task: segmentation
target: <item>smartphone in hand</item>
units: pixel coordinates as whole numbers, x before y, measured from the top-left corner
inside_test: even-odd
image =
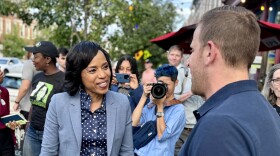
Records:
[[[129,83],[130,82],[130,78],[129,74],[125,74],[115,73],[117,81],[120,83]]]

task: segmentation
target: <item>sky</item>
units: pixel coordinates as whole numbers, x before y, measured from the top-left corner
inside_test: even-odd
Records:
[[[176,9],[178,14],[179,14],[179,17],[176,18],[175,27],[174,31],[176,31],[182,27],[183,27],[183,25],[188,18],[191,12],[191,8],[193,0],[169,0],[178,8]]]

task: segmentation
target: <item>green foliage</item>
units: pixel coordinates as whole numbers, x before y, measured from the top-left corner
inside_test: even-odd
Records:
[[[132,3],[132,10],[129,10],[129,4],[125,3],[120,3],[118,7],[117,25],[119,29],[112,35],[109,38],[112,48],[109,50],[113,53],[110,53],[113,58],[117,58],[124,53],[134,55],[138,50],[143,49],[147,49],[153,54],[152,60],[154,64],[154,67],[156,67],[160,64],[167,62],[165,52],[160,48],[150,42],[151,39],[172,31],[173,23],[175,19],[176,14],[174,5],[172,3],[164,2],[160,0],[143,0],[139,1],[135,0]],[[140,71],[143,70],[143,60],[140,60],[139,63]]]
[[[4,37],[5,39],[2,44],[3,44],[3,52],[2,52],[5,57],[12,57],[23,58],[21,57],[25,54],[25,50],[24,52],[23,48],[25,45],[24,41],[23,39],[19,37],[19,29],[15,26],[14,25],[14,30],[16,30],[9,34],[5,34]]]
[[[1,11],[0,13],[6,15],[11,14],[15,14],[29,25],[34,18],[37,21],[39,30],[46,30],[41,37],[36,39],[37,40],[46,38],[54,43],[58,46],[64,46],[69,47],[83,40],[90,40],[96,42],[109,51],[113,60],[117,60],[121,55],[126,54],[134,55],[138,50],[145,49],[149,50],[153,56],[154,68],[159,64],[167,62],[166,59],[165,52],[154,44],[150,42],[150,40],[171,31],[175,20],[176,13],[174,5],[168,1],[156,0],[20,0],[15,3],[13,3],[8,0],[2,0],[0,3]],[[143,60],[139,60],[140,70],[141,71],[143,67]],[[132,7],[131,11],[129,8],[130,4]]]
[[[70,0],[72,1],[64,0],[24,0],[20,2],[21,10],[16,13],[23,14],[18,16],[26,22],[29,22],[28,19],[37,19],[39,29],[48,28],[53,27],[54,28],[49,39],[60,46],[64,46],[66,45],[71,46],[76,43],[82,40],[91,40],[96,41],[100,43],[104,35],[107,31],[107,25],[111,24],[114,20],[114,16],[107,13],[112,5],[112,0]]]

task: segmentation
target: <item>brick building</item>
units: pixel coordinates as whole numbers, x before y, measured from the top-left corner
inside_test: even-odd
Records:
[[[0,15],[0,53],[3,48],[3,47],[2,43],[4,39],[4,35],[12,33],[15,29],[17,27],[19,31],[18,32],[18,36],[24,40],[26,44],[33,44],[35,39],[38,34],[38,32],[35,27],[37,22],[33,21],[30,26],[26,24],[20,19],[19,19],[15,16],[4,16]]]

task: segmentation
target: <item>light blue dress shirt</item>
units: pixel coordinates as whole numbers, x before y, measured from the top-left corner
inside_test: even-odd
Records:
[[[145,156],[149,155],[154,156],[174,156],[175,146],[175,144],[184,128],[186,120],[185,117],[184,110],[184,106],[181,104],[177,104],[172,106],[164,108],[164,119],[166,124],[166,128],[161,138],[159,140],[157,135],[151,142],[150,142],[145,146],[139,149],[139,150],[135,149],[135,153],[140,156]],[[148,121],[152,120],[156,120],[155,110],[156,106],[152,104],[153,106],[149,108],[148,106],[151,106],[151,103],[148,103],[143,109],[141,117],[140,122],[141,125]]]

